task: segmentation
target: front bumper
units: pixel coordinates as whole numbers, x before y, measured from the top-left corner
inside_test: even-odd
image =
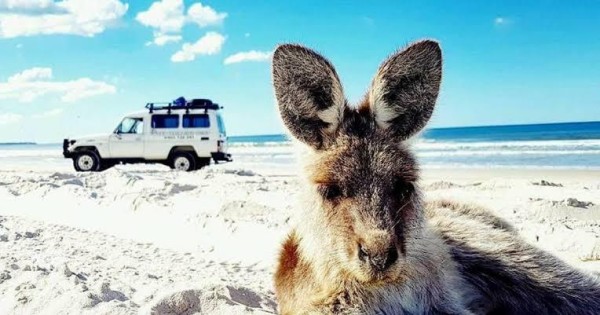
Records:
[[[233,161],[231,154],[220,152],[212,152],[211,155],[212,157],[215,162],[222,161],[230,162]]]
[[[63,156],[66,158],[71,158],[74,156],[73,152],[69,151],[68,149],[71,144],[75,142],[68,139],[64,139],[63,142]]]

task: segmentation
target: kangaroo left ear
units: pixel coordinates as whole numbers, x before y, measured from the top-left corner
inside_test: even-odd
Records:
[[[325,149],[328,142],[335,138],[336,132],[341,121],[346,102],[339,78],[332,64],[318,53],[302,46],[289,44],[285,44],[280,46],[275,50],[272,63],[273,81],[275,92],[280,114],[285,125],[294,137],[316,149]]]
[[[379,128],[386,129],[402,139],[406,139],[413,135],[423,128],[431,117],[439,91],[442,74],[442,60],[441,49],[437,42],[429,40],[424,40],[411,45],[407,48],[391,56],[381,65],[373,80],[368,94],[368,98],[370,110]]]

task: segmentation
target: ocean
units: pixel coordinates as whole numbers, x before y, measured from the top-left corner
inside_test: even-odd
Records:
[[[438,128],[425,130],[415,142],[414,147],[420,162],[425,167],[499,167],[600,169],[600,121],[596,122],[583,122],[475,127]],[[231,146],[258,147],[276,147],[290,140],[284,135],[261,135],[259,136],[248,136],[230,137]]]
[[[549,168],[572,169],[600,169],[600,121],[596,122],[586,122],[474,127],[444,128],[436,128],[425,130],[413,143],[413,147],[423,168]],[[287,135],[276,135],[240,136],[229,136],[230,150],[234,158],[233,163],[259,165],[269,164],[286,165],[294,163],[294,154]],[[32,144],[12,145],[0,144],[0,168],[5,169],[47,166],[52,167],[71,167],[70,161],[63,159],[61,153],[61,144]]]

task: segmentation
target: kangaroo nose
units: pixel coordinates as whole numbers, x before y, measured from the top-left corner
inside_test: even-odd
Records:
[[[369,264],[377,270],[380,271],[384,271],[397,261],[398,257],[398,253],[396,248],[391,247],[386,250],[380,252],[374,251],[375,252],[370,252],[361,245],[359,243],[358,255],[360,260],[364,262]]]

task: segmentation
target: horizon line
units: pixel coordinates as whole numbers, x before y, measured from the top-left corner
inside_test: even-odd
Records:
[[[600,123],[600,120],[593,120],[589,121],[571,121],[553,122],[531,123],[508,124],[496,125],[472,125],[435,127],[431,128],[424,128],[424,130],[433,130],[469,128],[478,128],[501,127],[529,126],[532,125],[543,125],[566,124],[594,123]],[[242,137],[265,136],[274,136],[287,135],[287,133],[272,133],[268,134],[253,134],[237,135],[227,136],[230,137]]]
[[[554,122],[532,123],[511,124],[501,125],[482,125],[460,126],[439,127],[429,128],[424,128],[424,130],[447,130],[451,129],[472,128],[474,129],[479,128],[502,127],[530,126],[533,125],[544,125],[567,124],[575,124],[596,123],[600,123],[600,120],[593,120],[589,121],[572,121]],[[28,140],[20,140],[18,141],[0,141],[0,145],[23,144],[36,144],[34,145],[43,144],[59,144],[62,142],[40,142]],[[246,137],[269,136],[288,136],[288,133],[284,132],[284,133],[256,134],[234,135],[228,136],[228,138],[235,137]]]

